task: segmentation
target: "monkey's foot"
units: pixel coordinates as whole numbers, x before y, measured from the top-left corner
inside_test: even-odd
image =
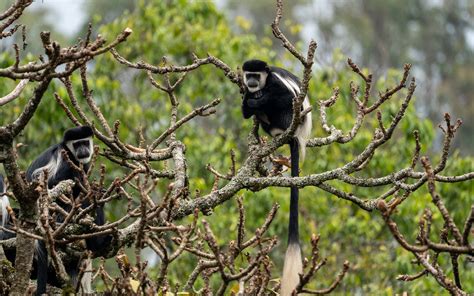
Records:
[[[290,158],[286,157],[285,157],[282,155],[278,155],[277,157],[273,158],[273,157],[271,158],[272,162],[276,165],[285,166],[289,168],[291,167],[291,163]]]

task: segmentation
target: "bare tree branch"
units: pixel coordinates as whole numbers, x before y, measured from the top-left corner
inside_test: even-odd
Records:
[[[5,96],[0,98],[0,106],[4,105],[14,100],[19,97],[21,93],[26,86],[29,80],[27,79],[23,79],[25,80],[21,80],[20,82],[15,88],[12,92]]]

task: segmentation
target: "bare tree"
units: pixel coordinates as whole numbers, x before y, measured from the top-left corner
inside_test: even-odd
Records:
[[[225,295],[231,282],[239,282],[239,295],[278,294],[279,284],[271,281],[271,270],[275,267],[268,255],[278,240],[266,234],[279,206],[275,204],[263,224],[251,235],[245,229],[245,207],[238,193],[244,189],[259,191],[269,187],[314,186],[352,203],[367,211],[380,211],[395,238],[406,249],[412,252],[423,269],[415,276],[401,276],[400,280],[413,280],[430,273],[441,286],[456,295],[464,295],[458,274],[457,261],[459,256],[474,255],[474,249],[468,240],[474,217],[473,206],[462,232],[455,224],[434,187],[436,182],[462,182],[474,179],[474,171],[458,176],[442,175],[454,134],[460,125],[460,120],[453,127],[447,114],[444,147],[440,161],[433,169],[426,158],[422,158],[424,171],[416,171],[415,167],[420,159],[420,148],[417,131],[415,135],[417,146],[413,158],[404,169],[377,178],[360,178],[353,175],[365,168],[376,151],[389,141],[406,111],[416,87],[414,78],[409,79],[410,65],[405,65],[402,79],[395,85],[381,92],[375,100],[371,100],[372,76],[364,74],[354,62],[348,59],[348,64],[363,82],[363,92],[356,83],[351,83],[351,97],[358,110],[352,129],[346,133],[327,122],[327,114],[338,99],[339,92],[337,87],[330,98],[319,102],[319,113],[326,136],[313,138],[307,143],[308,149],[339,143],[349,143],[356,137],[367,115],[376,112],[379,124],[366,148],[341,167],[300,177],[284,177],[282,166],[276,163],[271,171],[261,165],[272,160],[272,154],[292,137],[303,115],[312,110],[300,110],[308,89],[316,47],[314,40],[310,43],[306,54],[300,53],[281,31],[282,1],[277,1],[277,11],[272,27],[274,35],[303,66],[302,92],[294,100],[294,116],[290,128],[281,135],[266,142],[260,139],[256,120],[248,139],[248,156],[242,164],[236,163],[233,151],[228,152],[233,163],[226,174],[209,165],[208,170],[216,178],[211,192],[192,195],[188,182],[188,170],[194,168],[188,163],[184,152],[186,147],[175,133],[198,116],[212,116],[221,100],[209,98],[210,102],[193,110],[182,118],[177,117],[180,99],[174,90],[197,68],[209,65],[218,69],[237,87],[242,89],[240,73],[215,56],[193,57],[193,63],[186,65],[174,65],[165,60],[158,66],[143,61],[131,62],[114,48],[126,40],[133,30],[126,28],[109,44],[99,36],[92,38],[90,29],[83,40],[70,47],[62,47],[45,32],[41,34],[45,54],[37,62],[21,64],[20,47],[14,44],[16,64],[0,70],[0,77],[22,80],[10,93],[0,98],[0,105],[7,104],[20,96],[24,88],[34,84],[34,91],[21,113],[15,120],[0,127],[0,161],[4,166],[12,196],[17,200],[20,207],[18,217],[11,211],[16,238],[1,242],[2,249],[16,249],[17,255],[13,274],[2,277],[0,286],[2,292],[21,295],[28,290],[33,254],[33,240],[45,241],[58,274],[66,284],[69,276],[64,272],[64,261],[73,258],[101,257],[108,258],[115,257],[121,274],[113,278],[102,265],[95,272],[81,268],[79,279],[87,272],[93,272],[93,279],[102,278],[107,294],[154,295],[158,289],[165,293],[172,289],[168,281],[168,267],[185,252],[198,259],[195,268],[182,283],[182,290],[193,291],[195,281],[200,277],[205,284],[200,293]],[[102,150],[96,147],[93,167],[88,174],[83,172],[83,192],[78,200],[93,200],[88,208],[73,207],[62,224],[50,219],[52,213],[65,211],[54,202],[58,198],[68,198],[72,182],[63,182],[48,192],[44,181],[27,183],[18,165],[18,157],[14,142],[19,134],[29,123],[53,79],[60,80],[67,92],[67,99],[55,93],[55,98],[73,124],[91,126],[97,139],[107,147]],[[109,51],[122,66],[146,71],[151,86],[167,95],[170,105],[169,128],[156,138],[148,139],[141,135],[139,145],[124,142],[120,137],[120,120],[110,124],[96,103],[88,83],[87,62]],[[426,183],[446,225],[437,244],[430,239],[431,213],[427,210],[421,220],[417,246],[410,244],[399,231],[392,217],[395,208]],[[239,206],[239,222],[235,239],[224,245],[219,244],[210,224],[198,216],[209,215],[212,209],[233,198]],[[350,267],[346,261],[330,288],[311,290],[305,287],[327,260],[319,258],[318,244],[319,236],[311,237],[312,252],[305,262],[305,271],[295,293],[326,294],[334,291]],[[117,220],[101,226],[95,225],[88,216],[95,208],[121,198],[128,201],[127,212]],[[10,37],[22,26],[13,24],[33,0],[18,0],[0,16],[0,38]],[[74,242],[105,234],[113,234],[113,241],[99,253],[93,254],[71,247]],[[339,182],[359,187],[378,187],[390,185],[391,189],[379,196],[362,197],[339,189],[330,183]],[[383,125],[381,107],[397,93],[405,93],[405,98],[388,126]],[[148,246],[162,259],[157,277],[150,277],[145,268],[147,264],[140,256],[139,250]],[[108,168],[100,162],[104,157],[123,168],[126,173],[109,184],[105,182]],[[454,272],[454,284],[447,276],[437,261],[438,253],[447,252],[451,255]],[[159,182],[168,182],[168,191],[157,200],[150,197]],[[136,249],[136,264],[132,264],[122,250],[132,244]],[[74,92],[72,75],[80,75],[82,92],[80,97]],[[173,164],[157,171],[149,163],[166,161]],[[210,282],[212,276],[220,277],[220,284],[214,292]],[[90,180],[91,171],[99,172],[100,178]],[[182,221],[187,216],[194,217],[188,225]],[[245,257],[245,263],[235,264],[238,257]],[[226,180],[220,187],[218,180]],[[179,74],[175,80],[171,73]],[[450,232],[454,239],[447,239]],[[73,290],[80,292],[79,285]]]

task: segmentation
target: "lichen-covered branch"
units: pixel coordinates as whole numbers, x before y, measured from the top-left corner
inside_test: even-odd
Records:
[[[210,95],[203,104],[187,109],[181,109],[185,100],[176,89],[201,67],[214,67],[242,92],[241,74],[217,57],[210,55],[200,58],[193,54],[188,65],[177,65],[165,57],[159,65],[144,61],[132,62],[115,48],[126,41],[132,30],[126,27],[109,43],[100,36],[93,37],[91,24],[83,40],[69,47],[61,47],[47,31],[40,34],[44,55],[34,62],[23,63],[20,45],[13,45],[12,65],[0,69],[0,78],[21,80],[15,88],[0,99],[0,108],[20,97],[27,85],[34,86],[33,93],[14,120],[0,127],[0,156],[9,184],[9,195],[16,197],[21,213],[17,217],[11,208],[12,226],[3,230],[17,234],[16,238],[0,243],[5,250],[16,249],[17,257],[13,284],[9,292],[19,295],[27,289],[32,262],[34,240],[44,240],[60,279],[67,282],[68,276],[64,268],[68,260],[102,257],[109,258],[115,257],[120,275],[113,277],[102,263],[92,277],[103,279],[105,294],[151,295],[174,292],[169,273],[176,261],[184,256],[191,256],[196,263],[192,272],[184,276],[181,284],[184,290],[193,293],[225,295],[237,286],[239,295],[264,295],[278,292],[279,284],[271,279],[275,277],[271,253],[279,238],[267,235],[280,206],[274,205],[259,228],[251,233],[246,227],[249,218],[246,212],[245,200],[239,196],[244,189],[256,192],[272,187],[314,187],[368,211],[381,213],[389,232],[400,245],[415,256],[421,270],[415,274],[399,276],[399,280],[414,281],[426,275],[432,276],[441,286],[454,295],[465,295],[458,259],[474,255],[473,245],[469,242],[474,222],[474,205],[470,210],[464,223],[458,226],[435,186],[436,182],[453,183],[473,181],[474,171],[452,176],[444,172],[453,140],[461,121],[451,122],[450,114],[445,114],[445,123],[441,128],[444,135],[440,160],[432,166],[422,154],[418,131],[413,131],[416,144],[412,157],[391,173],[366,177],[363,173],[377,154],[393,140],[392,136],[404,118],[416,88],[415,80],[410,74],[411,65],[405,64],[400,80],[373,98],[373,76],[350,59],[346,62],[361,84],[352,81],[349,85],[350,104],[355,104],[354,120],[349,130],[343,131],[330,122],[331,107],[338,103],[340,84],[328,99],[319,101],[319,117],[324,135],[314,135],[307,143],[308,153],[317,153],[319,147],[337,143],[351,145],[365,126],[364,121],[372,114],[376,119],[371,139],[361,151],[347,156],[347,161],[337,167],[318,172],[309,170],[307,174],[300,177],[289,177],[284,174],[288,161],[275,159],[274,153],[292,138],[303,116],[317,109],[300,107],[309,92],[317,44],[311,40],[306,50],[300,51],[280,29],[283,12],[283,1],[276,0],[276,17],[271,25],[274,36],[302,67],[300,92],[293,102],[293,118],[290,126],[284,133],[267,141],[258,135],[257,120],[248,136],[248,150],[244,159],[239,163],[233,150],[229,151],[231,164],[226,173],[218,171],[219,164],[190,163],[186,154],[188,148],[180,133],[199,117],[219,115],[216,106],[225,102]],[[47,191],[44,182],[26,183],[15,144],[18,137],[30,123],[50,86],[58,78],[67,95],[56,92],[54,98],[72,124],[91,126],[95,136],[96,146],[90,171],[86,173],[64,153],[63,158],[81,174],[79,180],[68,180]],[[97,56],[109,52],[114,56],[111,62],[143,72],[153,90],[162,94],[169,109],[162,132],[148,137],[138,128],[136,145],[124,137],[123,118],[109,118],[95,96],[89,80],[94,78],[87,70],[87,63]],[[396,208],[402,206],[412,193],[426,185],[444,227],[438,239],[431,233],[432,213],[427,208],[419,224],[419,235],[414,240],[400,230]],[[314,236],[311,241],[312,249],[296,293],[329,294],[338,287],[349,270],[349,262],[341,260],[342,271],[333,277],[333,283],[321,289],[310,288],[326,261],[319,258],[318,237]],[[201,215],[213,215],[213,209],[233,200],[237,200],[238,220],[234,241],[222,242],[209,219],[200,219]],[[18,0],[0,15],[0,39],[11,36],[24,26],[15,23],[32,0]],[[119,201],[124,207],[121,217],[97,226],[92,217],[97,207],[107,207]],[[207,192],[197,192],[188,177],[205,166],[214,182]],[[95,253],[86,251],[79,241],[105,235],[112,235],[112,242]],[[150,275],[140,251],[147,246],[161,259],[155,276]],[[402,97],[390,121],[382,116],[388,102],[396,97]],[[453,270],[453,280],[437,258],[441,253],[449,253]],[[135,265],[131,262],[122,249],[135,246]],[[82,191],[76,199],[71,197],[71,188],[75,183]],[[316,200],[325,195],[301,197]],[[59,206],[59,201],[70,206],[68,210]],[[366,196],[355,192],[363,186]],[[55,218],[56,214],[65,217],[60,223]],[[80,278],[85,274],[85,266],[80,269]],[[212,286],[213,279],[218,279],[218,286]],[[424,167],[418,170],[417,163],[421,161]],[[115,173],[113,180],[106,175]],[[81,206],[87,200],[88,207]]]
[[[378,204],[378,208],[381,212],[391,233],[401,246],[408,251],[412,252],[418,261],[425,268],[416,274],[411,276],[407,275],[396,278],[403,281],[412,281],[417,279],[426,274],[432,275],[439,284],[453,295],[468,295],[468,292],[463,291],[459,274],[458,257],[465,255],[474,256],[474,247],[467,242],[454,222],[440,195],[436,192],[435,185],[434,171],[428,157],[422,157],[421,160],[428,179],[428,189],[433,203],[439,211],[444,222],[444,228],[440,234],[441,242],[433,242],[430,237],[431,227],[433,216],[430,209],[427,208],[423,216],[420,220],[419,232],[416,245],[408,242],[406,238],[402,235],[396,223],[392,217],[394,213],[394,209],[404,201],[399,198],[399,202],[387,204],[382,199]],[[448,277],[442,263],[437,260],[439,253],[449,253],[452,259],[451,262],[453,271],[454,281]],[[472,208],[465,223],[469,229],[472,217]],[[454,240],[447,241],[447,237],[449,232],[453,235]],[[432,262],[428,261],[429,253],[434,253]]]

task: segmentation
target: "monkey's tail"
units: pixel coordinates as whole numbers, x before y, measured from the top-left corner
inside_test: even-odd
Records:
[[[302,162],[303,162],[305,158],[306,144],[307,140],[310,138],[312,127],[312,116],[311,112],[310,112],[305,115],[304,120],[297,129],[295,133],[295,136],[298,141],[300,155]],[[302,105],[303,109],[304,110],[305,110],[311,106],[308,97],[305,97],[305,98]]]
[[[85,269],[81,282],[82,293],[86,294],[87,295],[93,294],[94,292],[92,288],[92,281],[93,273],[92,260],[91,258],[87,258],[85,263]]]
[[[37,284],[36,295],[38,296],[42,295],[46,293],[47,282],[48,278],[48,255],[44,241],[35,241],[35,252],[37,256]]]
[[[300,275],[303,271],[301,250],[299,242],[298,217],[298,188],[294,186],[291,187],[290,202],[290,213],[289,220],[288,241],[288,245],[285,257],[282,279],[281,280],[281,296],[290,296],[292,292],[297,286],[300,280],[299,273]],[[295,177],[299,176],[299,139],[295,138],[290,142],[291,158],[291,176]]]

